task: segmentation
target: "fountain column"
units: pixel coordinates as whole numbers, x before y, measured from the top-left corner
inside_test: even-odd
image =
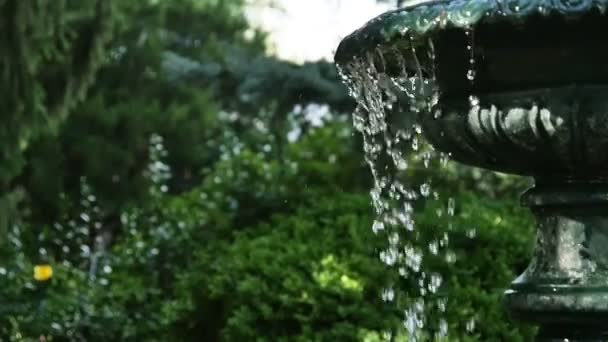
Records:
[[[538,341],[608,341],[608,183],[588,183],[568,182],[544,185],[537,180],[537,185],[522,196],[522,204],[530,208],[537,219],[537,242],[532,262],[526,271],[513,282],[509,290],[505,293],[505,305],[515,319],[537,324],[540,328]]]

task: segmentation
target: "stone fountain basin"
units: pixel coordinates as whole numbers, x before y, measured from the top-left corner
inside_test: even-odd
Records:
[[[397,132],[411,130],[413,122],[421,124],[424,136],[439,151],[446,152],[456,161],[497,171],[535,177],[536,184],[522,196],[522,204],[529,207],[537,220],[537,241],[532,263],[504,294],[505,305],[513,317],[540,325],[539,341],[608,341],[608,169],[608,0],[450,0],[446,1],[429,1],[382,15],[343,40],[336,53],[335,60],[346,84],[360,101],[361,113],[369,113],[370,129],[361,131],[370,136],[378,133],[378,126]]]
[[[429,1],[382,15],[348,37],[341,43],[336,56],[336,63],[346,67],[353,60],[373,57],[377,69],[392,77],[403,76],[404,63],[410,77],[414,75],[426,79],[437,94],[437,102],[430,112],[421,113],[418,120],[422,123],[425,136],[436,149],[450,154],[452,159],[464,163],[503,172],[563,180],[574,179],[608,179],[608,0],[480,0],[475,1]]]
[[[503,172],[531,176],[548,182],[554,179],[559,182],[571,180],[605,180],[608,176],[608,37],[608,16],[603,12],[591,10],[577,16],[556,12],[552,15],[532,15],[519,22],[479,22],[469,34],[458,29],[447,29],[434,35],[436,84],[440,96],[432,114],[420,116],[427,139],[439,150],[451,154],[452,159],[468,164]],[[466,79],[468,70],[474,70],[474,78]]]
[[[541,176],[544,180],[552,177],[560,178],[604,179],[608,177],[608,86],[598,85],[581,86],[576,85],[563,87],[484,95],[455,103],[445,103],[440,110],[442,115],[422,115],[421,120],[426,138],[439,150],[449,153],[453,159],[468,164],[504,172],[532,176]]]

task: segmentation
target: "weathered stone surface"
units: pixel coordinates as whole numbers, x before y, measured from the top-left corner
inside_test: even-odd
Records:
[[[468,164],[500,171],[544,178],[556,178],[564,181],[572,179],[601,180],[608,178],[608,106],[608,86],[567,86],[562,88],[544,89],[481,96],[475,100],[479,103],[470,107],[454,106],[444,103],[441,117],[421,116],[426,137],[439,149],[450,153],[453,159]]]
[[[538,185],[522,196],[523,204],[530,207],[537,219],[538,228],[536,248],[532,262],[526,271],[512,283],[510,288],[505,294],[505,304],[514,317],[544,326],[560,325],[573,327],[572,331],[579,329],[601,332],[608,327],[608,242],[608,186],[599,184],[565,184]]]

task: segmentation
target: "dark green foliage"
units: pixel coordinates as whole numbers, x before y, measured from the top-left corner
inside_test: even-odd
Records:
[[[111,1],[90,1],[85,4],[73,1],[44,1],[2,0],[0,4],[2,15],[0,19],[0,51],[0,60],[1,74],[0,91],[2,95],[3,123],[0,133],[3,148],[0,152],[0,185],[2,190],[6,192],[8,184],[24,164],[20,153],[27,147],[29,139],[57,126],[77,102],[82,100],[103,58],[103,48],[112,29],[110,18]]]
[[[253,339],[296,341],[354,340],[366,330],[381,330],[394,315],[378,296],[384,275],[380,262],[369,254],[370,243],[374,240],[369,230],[368,199],[365,195],[340,194],[324,198],[315,198],[315,204],[304,204],[292,215],[276,215],[266,223],[237,234],[234,241],[212,251],[203,251],[197,255],[193,266],[201,272],[185,272],[181,275],[179,289],[189,295],[190,315],[178,323],[184,327],[184,336],[210,333],[224,340],[233,341]],[[202,316],[215,316],[215,320],[192,320],[205,302],[220,304],[221,312],[203,312]]]
[[[112,14],[114,36],[108,47],[107,57],[88,96],[62,123],[31,135],[25,149],[26,167],[11,175],[13,192],[0,199],[0,205],[13,213],[1,219],[14,222],[0,251],[0,340],[109,341],[380,341],[384,331],[391,328],[397,341],[405,341],[402,313],[379,297],[386,284],[393,280],[406,302],[415,288],[408,279],[399,279],[378,260],[378,252],[387,245],[385,239],[370,232],[374,213],[369,201],[370,175],[364,160],[359,136],[354,134],[346,114],[353,108],[331,64],[322,62],[297,65],[264,55],[263,34],[248,35],[241,1],[182,0],[128,1],[115,5]],[[448,230],[457,261],[448,265],[429,258],[426,266],[440,270],[447,278],[441,293],[449,297],[447,316],[453,340],[506,341],[530,340],[530,330],[510,324],[499,306],[502,291],[528,261],[533,228],[528,213],[516,206],[517,196],[525,184],[513,178],[457,166],[425,168],[420,160],[412,160],[411,169],[402,176],[414,183],[432,177],[434,188],[442,190],[441,202],[416,203],[427,208],[416,218],[419,235],[403,235],[424,250],[436,232],[447,230],[446,215],[436,216],[449,196],[456,198],[456,213]],[[329,112],[321,127],[314,126],[297,107],[311,104],[328,104]],[[55,274],[49,282],[35,281],[31,274],[34,264],[51,263]],[[476,331],[467,335],[466,326],[471,314],[477,318]],[[435,329],[438,321],[432,316],[428,329]],[[76,7],[76,2],[57,2]],[[37,75],[35,81],[49,81]],[[31,122],[26,128],[38,130]]]

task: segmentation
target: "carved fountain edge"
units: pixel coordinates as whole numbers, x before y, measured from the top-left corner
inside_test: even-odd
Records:
[[[358,56],[363,56],[370,51],[374,51],[381,46],[393,46],[398,41],[405,43],[418,39],[424,39],[435,31],[451,28],[469,28],[479,23],[499,22],[501,21],[522,22],[531,17],[538,16],[560,15],[568,19],[574,19],[595,11],[604,15],[608,7],[608,0],[581,0],[577,1],[565,0],[483,0],[472,2],[460,0],[454,1],[444,0],[432,1],[433,0],[385,13],[375,18],[342,40],[335,55],[335,62],[343,65],[348,63]]]

